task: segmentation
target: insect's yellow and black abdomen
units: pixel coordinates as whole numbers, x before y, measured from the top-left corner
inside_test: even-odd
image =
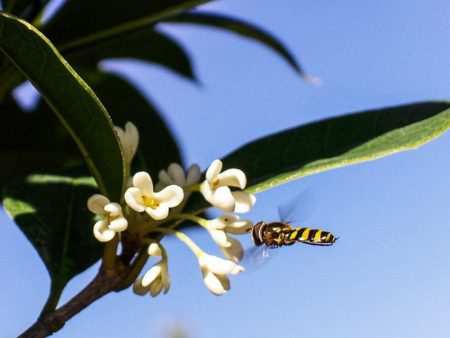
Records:
[[[331,245],[338,239],[329,232],[316,229],[312,229],[304,227],[294,229],[287,239],[291,240],[295,240],[306,244],[317,245],[323,245],[321,246]]]

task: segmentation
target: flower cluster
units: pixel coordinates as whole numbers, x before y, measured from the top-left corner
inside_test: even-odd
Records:
[[[115,238],[122,239],[121,232],[127,232],[127,237],[139,238],[139,247],[147,245],[147,257],[162,258],[141,277],[135,280],[133,289],[136,294],[143,295],[148,293],[153,297],[161,293],[167,293],[170,287],[167,253],[161,243],[155,239],[155,234],[172,235],[178,238],[192,250],[198,261],[205,285],[214,295],[221,295],[230,289],[229,275],[237,275],[245,269],[237,263],[242,259],[243,251],[241,243],[229,234],[238,235],[248,233],[253,226],[252,222],[245,220],[234,214],[247,212],[254,206],[256,197],[244,191],[247,181],[244,172],[238,169],[230,169],[223,171],[223,163],[215,159],[206,171],[205,178],[201,183],[201,172],[198,165],[193,165],[186,172],[179,164],[171,163],[166,170],[161,170],[158,174],[158,182],[154,183],[149,173],[142,171],[137,173],[130,179],[121,204],[112,202],[107,197],[97,194],[90,197],[88,201],[88,209],[99,217],[93,228],[94,235],[100,242],[108,242]],[[206,253],[185,234],[175,229],[184,221],[196,223],[206,230],[223,253],[226,259],[220,258]],[[226,213],[210,221],[195,214],[181,213],[191,193],[199,193],[213,206]],[[116,127],[123,152],[125,164],[128,170],[136,153],[139,137],[137,128],[129,121],[123,129]]]

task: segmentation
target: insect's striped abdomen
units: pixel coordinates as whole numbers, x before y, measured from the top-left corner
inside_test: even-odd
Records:
[[[306,244],[317,245],[323,245],[321,246],[331,245],[338,239],[329,232],[318,229],[312,229],[305,227],[300,227],[292,230],[286,239],[289,241],[298,241]]]

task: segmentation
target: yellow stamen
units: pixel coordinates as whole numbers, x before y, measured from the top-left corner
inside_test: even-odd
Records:
[[[219,185],[220,181],[218,178],[215,178],[212,183],[213,187],[214,188],[215,188]]]
[[[145,196],[143,196],[143,201],[145,205],[153,209],[155,209],[159,207],[159,201],[155,200],[156,199],[149,198]]]

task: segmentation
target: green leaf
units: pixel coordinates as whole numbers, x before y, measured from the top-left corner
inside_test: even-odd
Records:
[[[40,14],[43,9],[50,0],[3,0],[3,7],[4,11],[14,15],[16,15],[29,21],[31,21]]]
[[[134,86],[124,79],[111,73],[91,72],[82,72],[83,76],[92,87],[108,109],[113,119],[115,124],[123,128],[127,121],[133,122],[138,128],[140,137],[138,152],[136,156],[139,164],[138,168],[135,169],[148,171],[155,178],[158,172],[173,162],[181,163],[181,156],[176,142],[174,138],[166,124],[161,118],[155,109],[140,93]]]
[[[90,66],[97,66],[98,62],[104,59],[119,58],[126,58],[141,59],[167,67],[190,79],[195,79],[189,57],[181,47],[171,38],[166,35],[156,31],[153,28],[145,27],[138,30],[109,39],[100,41],[94,44],[84,45],[83,48],[78,48],[67,50],[63,53],[72,64]]]
[[[45,102],[41,101],[33,112],[25,112],[12,100],[0,102],[0,135],[2,135],[2,142],[0,142],[0,186],[10,181],[29,174],[39,172],[44,173],[59,172],[63,170],[68,173],[68,169],[76,167],[77,173],[83,168],[83,175],[89,175],[87,168],[83,165],[84,161],[73,139]]]
[[[295,71],[303,77],[309,78],[303,71],[293,56],[289,51],[278,39],[268,32],[261,28],[247,22],[232,17],[201,11],[203,12],[188,12],[182,13],[164,20],[165,22],[176,23],[188,23],[204,25],[224,29],[244,37],[255,40],[267,46],[277,53],[282,57],[293,67]]]
[[[151,28],[154,23],[164,18],[178,13],[185,10],[210,1],[211,0],[154,0],[150,1],[134,0],[100,0],[96,1],[74,0],[67,0],[62,7],[47,24],[43,28],[43,33],[58,46],[61,51],[71,48],[79,47],[82,45],[98,43],[100,41],[110,39],[123,34],[127,34],[144,27]]]
[[[225,168],[240,168],[246,173],[248,180],[248,191],[254,193],[309,175],[353,164],[383,157],[401,151],[415,148],[434,139],[450,128],[450,102],[426,102],[390,108],[375,110],[328,119],[308,124],[265,137],[245,145],[227,156],[223,160]]]
[[[93,178],[46,175],[30,175],[26,179],[11,183],[5,188],[3,204],[6,211],[14,220],[39,253],[52,279],[52,288],[54,292],[61,291],[65,285],[71,278],[85,270],[99,259],[102,254],[102,245],[96,241],[92,234],[93,220],[93,214],[87,210],[86,203],[89,196],[96,192],[96,186]]]
[[[124,182],[124,165],[118,138],[114,130],[110,117],[101,103],[90,88],[66,62],[47,38],[31,25],[22,20],[4,13],[0,13],[0,49],[33,84],[38,90],[70,133],[77,144],[98,184],[101,191],[113,200],[119,200]]]

